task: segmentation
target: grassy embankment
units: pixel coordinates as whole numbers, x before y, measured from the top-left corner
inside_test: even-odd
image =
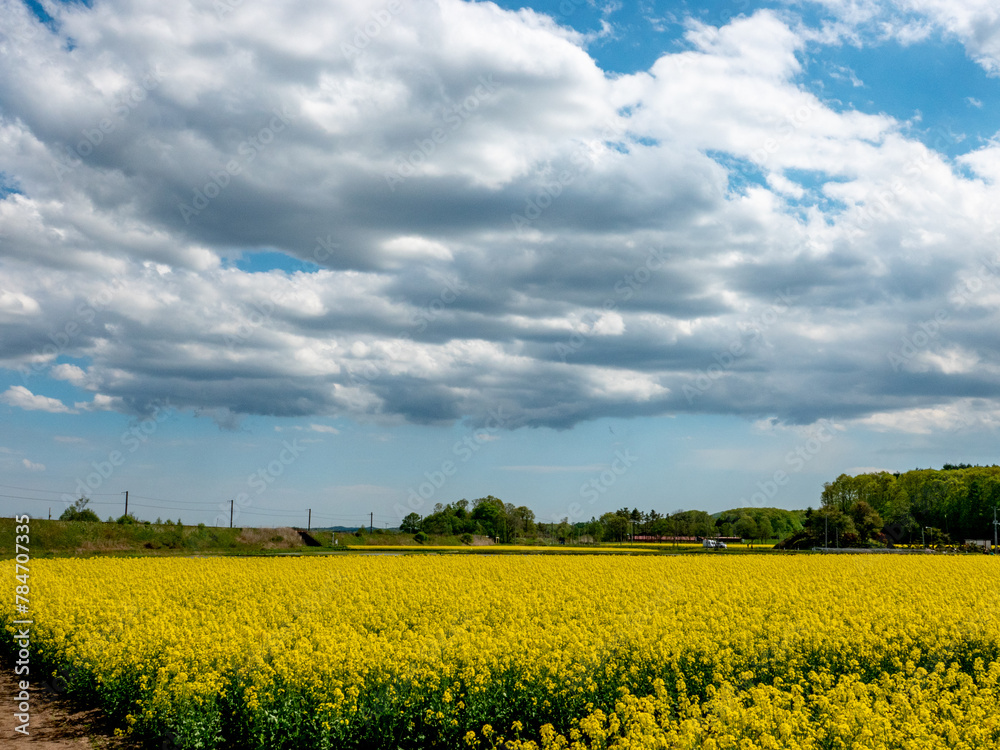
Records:
[[[186,526],[174,524],[123,524],[103,522],[72,522],[31,518],[28,548],[32,558],[58,556],[128,555],[261,554],[322,554],[339,551],[347,551],[347,547],[404,549],[410,546],[418,550],[468,548],[456,537],[432,536],[425,545],[416,545],[412,536],[384,530],[356,534],[326,530],[312,530],[304,537],[299,530],[291,528],[219,528],[207,526]],[[15,554],[15,522],[13,518],[0,518],[0,558],[12,558]],[[489,540],[477,539],[480,544],[489,544]]]
[[[535,552],[542,553],[717,553],[697,545],[645,544],[618,543],[577,545],[546,544],[544,540],[530,540],[528,544],[496,545],[487,537],[476,537],[472,545],[464,544],[458,536],[431,536],[422,544],[416,543],[412,535],[386,530],[352,533],[312,530],[304,536],[294,528],[222,528],[168,524],[124,524],[101,522],[70,522],[32,518],[30,522],[29,547],[31,557],[115,555],[144,555],[159,556],[201,554],[221,555],[314,554],[357,551],[448,552],[498,554]],[[15,523],[13,518],[0,518],[0,558],[12,558],[15,554]],[[726,552],[751,551],[738,544]],[[771,545],[756,545],[759,550]]]
[[[218,528],[202,526],[183,526],[172,524],[123,524],[100,522],[73,522],[39,519],[32,519],[30,523],[29,544],[30,556],[34,558],[52,556],[108,554],[142,554],[159,555],[205,553],[251,554],[306,549],[305,544],[298,532],[290,528],[259,529],[245,528]],[[15,553],[15,521],[11,518],[0,518],[0,557],[13,557]]]

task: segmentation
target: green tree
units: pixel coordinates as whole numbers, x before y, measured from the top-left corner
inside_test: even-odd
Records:
[[[75,521],[100,522],[100,518],[94,511],[86,507],[89,503],[90,499],[82,495],[73,505],[65,509],[58,519],[62,521]]]
[[[849,535],[856,535],[856,530],[853,519],[837,507],[827,506],[815,511],[811,519],[813,536],[818,541],[828,540],[829,545],[833,546]]]
[[[758,530],[758,538],[764,541],[772,539],[774,537],[774,533],[771,522],[767,517],[763,517],[757,524]]]
[[[627,538],[630,520],[628,515],[623,515],[619,512],[613,513],[609,513],[602,514],[600,521],[604,529],[604,538],[612,541],[619,542],[623,541]]]
[[[555,535],[561,544],[564,544],[572,538],[572,529],[567,516],[559,523],[555,531]]]
[[[517,506],[510,515],[510,521],[516,534],[527,537],[535,536],[537,532],[537,526],[535,520],[535,515],[533,511],[525,506]]]
[[[859,479],[862,475],[855,477],[842,473],[833,483],[825,483],[821,497],[823,506],[833,506],[845,513],[849,512],[858,498],[859,486],[864,480]]]
[[[735,525],[736,534],[746,540],[752,540],[758,537],[759,532],[757,523],[748,515],[742,515],[737,521]]]
[[[498,538],[501,543],[510,543],[513,539],[514,529],[509,515],[510,511],[504,501],[491,495],[483,498],[479,498],[473,501],[474,508],[470,517],[481,525],[485,533],[494,538]]]
[[[414,534],[420,531],[421,516],[415,512],[411,512],[404,517],[401,522],[399,527],[401,532],[409,534]]]
[[[862,500],[857,502],[851,510],[850,516],[853,521],[857,533],[862,542],[866,541],[871,538],[874,534],[880,531],[884,525],[881,516],[866,501]]]
[[[585,533],[596,543],[600,542],[604,537],[605,529],[601,522],[595,518],[593,518],[585,525]]]

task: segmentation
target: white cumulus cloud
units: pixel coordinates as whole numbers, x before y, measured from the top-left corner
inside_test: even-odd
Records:
[[[53,413],[76,413],[57,399],[34,394],[23,386],[12,386],[0,396],[0,400],[11,406],[30,411],[43,411]]]

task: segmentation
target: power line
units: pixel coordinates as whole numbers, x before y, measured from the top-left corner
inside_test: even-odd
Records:
[[[130,505],[146,509],[170,511],[170,510],[217,511],[226,504],[224,500],[182,501],[130,494]],[[310,508],[280,508],[255,506],[251,504],[240,508],[242,514],[266,517],[284,517],[304,515],[310,512]],[[343,516],[345,515],[319,513],[311,516],[318,521],[348,522],[364,526],[362,514]],[[93,500],[92,497],[117,497],[123,493],[95,493],[86,495],[94,506],[118,506],[119,502]],[[68,493],[0,484],[0,488],[14,489],[45,494],[64,495]],[[51,499],[0,493],[0,498],[45,502],[51,502]],[[392,522],[398,520],[395,516],[379,515],[379,521]],[[134,500],[142,500],[168,504],[164,505],[138,502]],[[374,514],[370,514],[369,522],[372,522]]]
[[[219,502],[215,500],[189,501],[179,501],[136,495],[138,494],[132,494],[133,498],[143,499],[158,502],[163,502],[184,505],[203,505],[211,503]]]
[[[35,498],[20,496],[0,494],[0,497],[5,498],[17,499],[51,503],[53,500],[46,498]],[[93,503],[95,505],[118,505],[118,503],[107,501],[98,501]]]
[[[51,499],[45,498],[36,498],[3,494],[0,494],[0,497],[7,498],[25,500],[30,500],[44,502],[51,502]]]
[[[71,494],[60,491],[29,488],[0,484],[0,487],[11,489],[15,489],[47,494]],[[94,493],[94,496],[109,496],[118,494],[120,493]]]
[[[296,515],[309,512],[309,508],[296,509],[282,508],[277,508],[265,506],[248,505],[240,508],[242,513],[253,513],[259,515],[272,515],[279,516]],[[150,500],[156,502],[171,503],[179,505],[193,506],[204,509],[210,505],[218,509],[225,505],[224,501],[215,500],[195,501],[176,501],[137,495],[133,493],[130,497],[142,500]],[[350,516],[319,514],[314,514],[314,517],[319,518],[337,520],[355,520],[356,516]],[[388,521],[397,520],[392,516],[379,515],[380,520]],[[174,509],[170,507],[144,505],[140,507],[153,507],[161,509]]]

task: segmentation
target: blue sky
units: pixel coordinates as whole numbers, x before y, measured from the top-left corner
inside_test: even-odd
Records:
[[[201,4],[119,0],[86,4],[0,2],[0,203],[0,514],[56,515],[83,491],[102,517],[121,514],[126,489],[139,517],[228,524],[228,502],[238,498],[237,525],[319,524],[397,524],[404,511],[490,494],[533,508],[540,519],[582,519],[624,506],[659,510],[816,506],[823,483],[844,472],[997,462],[1000,253],[995,215],[1000,167],[1000,12],[983,1],[602,3],[573,0],[530,4],[428,0],[339,4],[276,2]]]

